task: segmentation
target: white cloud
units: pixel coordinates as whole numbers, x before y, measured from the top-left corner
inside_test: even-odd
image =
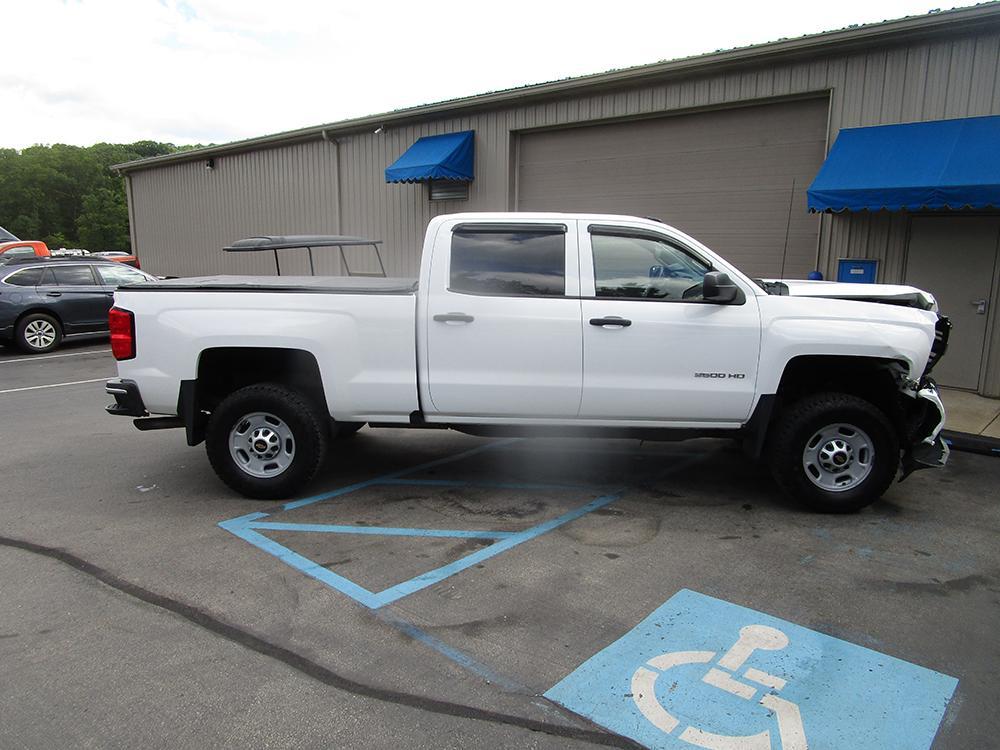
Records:
[[[927,11],[933,4],[924,0],[843,0],[835,5],[798,2],[640,2],[634,1],[553,3],[512,0],[502,3],[446,2],[354,2],[178,0],[26,0],[5,4],[4,64],[0,69],[0,148],[57,142],[85,145],[100,141],[123,142],[148,139],[186,143],[227,141],[503,88],[700,53]]]

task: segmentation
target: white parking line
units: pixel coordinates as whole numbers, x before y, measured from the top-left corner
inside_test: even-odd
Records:
[[[0,390],[0,394],[19,392],[73,385],[107,381],[112,376],[105,376],[105,377],[87,380],[75,381],[53,384]]]
[[[83,352],[69,353],[54,355],[37,356],[6,360],[0,360],[0,364],[26,362],[33,362],[55,358],[81,356],[92,354],[110,353],[110,349],[104,350],[98,350]]]

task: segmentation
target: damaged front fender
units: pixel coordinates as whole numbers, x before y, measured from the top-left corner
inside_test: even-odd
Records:
[[[935,383],[928,378],[913,392],[909,393],[913,401],[912,429],[910,443],[904,447],[901,481],[914,471],[927,468],[942,468],[946,465],[949,455],[949,448],[941,436],[946,417],[945,410]]]

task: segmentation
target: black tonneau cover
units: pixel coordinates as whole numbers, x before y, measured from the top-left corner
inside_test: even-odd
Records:
[[[415,293],[419,282],[414,278],[356,277],[329,276],[249,276],[222,275],[214,276],[168,279],[118,287],[132,291],[201,291],[274,292],[328,293],[353,294],[399,294],[406,295]]]

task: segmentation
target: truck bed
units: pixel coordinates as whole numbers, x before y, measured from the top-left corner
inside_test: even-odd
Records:
[[[373,277],[214,276],[197,278],[178,278],[118,288],[114,304],[133,312],[137,356],[119,362],[119,376],[140,381],[146,410],[153,414],[177,414],[180,384],[199,378],[199,365],[205,353],[214,349],[294,350],[308,353],[317,362],[330,413],[341,421],[408,421],[410,413],[419,407],[416,376],[416,280]]]
[[[120,288],[130,291],[195,291],[200,290],[254,292],[294,292],[345,294],[413,295],[418,285],[417,278],[402,278],[327,276],[251,276],[219,275],[213,276],[167,279]]]

